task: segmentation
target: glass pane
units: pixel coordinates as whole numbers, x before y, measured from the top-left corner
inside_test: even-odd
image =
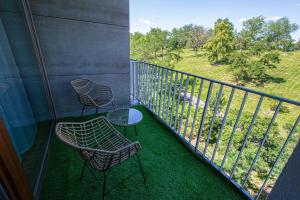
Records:
[[[0,91],[0,116],[4,122],[8,130],[16,151],[20,158],[21,162],[30,184],[34,188],[37,176],[39,172],[46,145],[48,139],[52,116],[50,110],[48,102],[46,98],[47,97],[40,74],[30,36],[28,31],[20,2],[17,0],[5,1],[7,0],[0,0]]]

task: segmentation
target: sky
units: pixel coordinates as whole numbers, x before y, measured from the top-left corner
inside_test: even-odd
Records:
[[[247,19],[256,16],[263,15],[268,21],[280,19],[282,17],[288,17],[292,23],[296,23],[300,25],[300,0],[223,0],[130,0],[130,32],[134,32],[138,31],[144,33],[148,32],[151,27],[159,27],[165,30],[171,30],[176,27],[180,27],[187,24],[192,24],[203,25],[206,27],[213,27],[215,21],[219,18],[228,18],[234,25],[236,30],[240,30],[242,27],[242,23]],[[300,29],[292,35],[295,40],[300,39]]]

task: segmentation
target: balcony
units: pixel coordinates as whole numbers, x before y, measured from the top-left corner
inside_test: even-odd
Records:
[[[274,139],[279,137],[273,126],[279,127],[281,118],[285,116],[280,110],[283,105],[293,107],[295,112],[299,113],[299,102],[274,96],[246,88],[225,83],[143,62],[131,60],[131,99],[133,104],[142,104],[136,107],[144,114],[143,122],[138,125],[139,136],[134,136],[133,131],[127,137],[133,141],[137,140],[141,142],[142,148],[142,159],[148,181],[145,186],[139,173],[131,173],[137,163],[133,160],[112,170],[109,180],[107,195],[112,199],[138,199],[143,198],[154,199],[266,199],[295,145],[299,138],[296,128],[300,122],[300,117],[289,116],[294,120],[287,133],[281,137],[280,145],[275,150],[270,147]],[[50,151],[49,162],[46,171],[41,194],[42,199],[78,199],[84,197],[93,199],[101,196],[101,185],[103,177],[90,170],[88,175],[81,182],[79,179],[82,162],[77,153],[68,148],[55,138]],[[271,113],[266,114],[267,107],[264,103],[271,101],[277,105]],[[61,119],[63,121],[76,121],[80,118],[73,117]],[[264,126],[256,122],[265,117]],[[92,119],[95,115],[88,115],[86,119]],[[264,169],[259,168],[264,165]]]
[[[227,200],[248,199],[243,194],[228,181],[201,159],[187,149],[174,134],[159,122],[155,118],[143,105],[135,107],[143,113],[143,121],[137,126],[138,136],[136,137],[133,129],[127,129],[127,137],[133,141],[138,140],[142,146],[141,157],[143,166],[148,182],[144,184],[142,177],[138,170],[138,166],[134,159],[129,160],[121,165],[114,168],[108,173],[107,192],[107,199],[229,199]],[[77,152],[69,148],[55,137],[53,140],[50,150],[49,158],[45,173],[45,177],[42,186],[41,199],[100,199],[102,195],[102,174],[89,170],[81,182],[79,179],[83,163]],[[79,118],[65,118],[66,121],[73,120],[79,120]],[[94,118],[94,115],[86,117],[86,119]],[[124,130],[120,129],[121,133]]]
[[[1,160],[0,177],[6,179],[5,188],[0,182],[0,198],[3,194],[21,199],[100,199],[102,195],[102,174],[89,169],[83,180],[78,180],[83,163],[77,152],[66,146],[55,137],[53,128],[57,121],[80,121],[81,106],[70,85],[70,81],[79,78],[87,78],[97,83],[111,87],[114,93],[114,103],[120,107],[127,106],[136,106],[144,115],[143,121],[137,126],[139,136],[135,137],[132,130],[127,132],[127,137],[131,140],[139,140],[142,146],[141,155],[142,163],[148,181],[145,185],[133,159],[113,168],[108,176],[106,199],[267,199],[273,188],[277,186],[277,179],[281,181],[278,191],[286,193],[276,198],[290,198],[290,193],[298,198],[300,190],[297,184],[300,178],[297,172],[285,168],[286,163],[296,167],[300,162],[288,158],[299,158],[300,145],[299,140],[300,102],[196,75],[159,66],[149,63],[129,59],[129,0],[115,1],[99,0],[86,2],[82,0],[66,1],[55,0],[51,1],[6,0],[0,3],[0,51],[2,56],[0,60],[0,156]],[[87,111],[85,118],[89,119],[95,117],[93,109]],[[9,173],[2,173],[2,162]],[[2,140],[3,132],[7,132],[7,140]],[[108,109],[102,109],[102,115],[107,114]],[[12,163],[11,155],[16,157]],[[12,145],[7,144],[11,139]],[[281,178],[282,173],[286,179]]]

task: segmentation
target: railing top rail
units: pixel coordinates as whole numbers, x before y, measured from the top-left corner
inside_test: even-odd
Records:
[[[283,97],[281,97],[274,95],[269,94],[259,91],[248,88],[241,86],[236,85],[229,83],[212,79],[197,75],[186,72],[181,71],[154,64],[149,63],[142,61],[131,59],[131,61],[139,62],[144,63],[151,64],[152,66],[159,67],[164,69],[169,70],[191,76],[205,80],[219,84],[235,88],[241,90],[249,92],[255,94],[259,95],[273,99],[283,102],[289,103],[295,105],[300,106],[300,102],[295,100],[288,99]]]

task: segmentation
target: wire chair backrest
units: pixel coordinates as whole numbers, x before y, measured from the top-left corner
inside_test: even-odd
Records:
[[[95,84],[91,81],[87,79],[81,78],[83,79],[76,79],[70,82],[78,97],[80,102],[84,105],[94,105],[93,99],[90,94],[94,90],[95,86]]]

